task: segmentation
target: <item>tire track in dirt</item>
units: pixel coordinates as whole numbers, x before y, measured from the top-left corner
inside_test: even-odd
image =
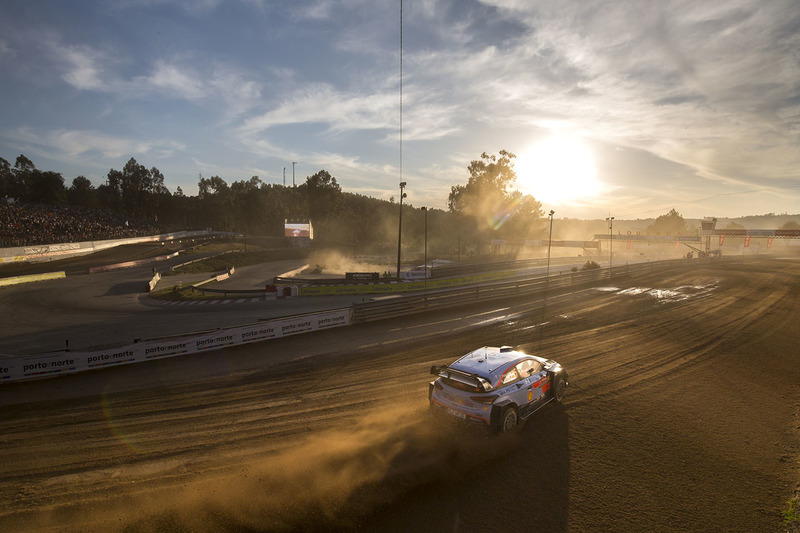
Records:
[[[798,283],[789,266],[749,269],[747,262],[727,266],[696,263],[682,273],[614,281],[617,285],[675,287],[713,278],[722,280],[713,292],[678,302],[657,303],[646,295],[630,296],[583,290],[578,299],[566,297],[512,304],[506,321],[445,336],[313,358],[191,384],[10,408],[0,419],[0,444],[7,454],[0,486],[0,527],[42,529],[57,525],[75,530],[180,531],[207,529],[222,531],[304,530],[328,527],[372,531],[421,524],[437,529],[501,530],[479,519],[481,509],[521,497],[537,503],[537,525],[544,531],[699,529],[729,531],[776,530],[784,480],[794,473],[793,459],[786,402],[795,410],[800,394],[782,351],[796,329]],[[564,410],[545,408],[514,437],[497,442],[423,424],[429,367],[485,344],[515,344],[565,363],[572,381]],[[736,394],[748,382],[745,351],[761,342],[774,357],[763,362],[768,376],[780,376],[781,396],[757,406]],[[747,436],[745,423],[753,424],[768,442]],[[724,407],[729,405],[747,418],[741,422]],[[775,326],[787,330],[777,337],[768,333]],[[714,480],[714,470],[725,473],[725,480]],[[687,488],[676,472],[694,484]]]

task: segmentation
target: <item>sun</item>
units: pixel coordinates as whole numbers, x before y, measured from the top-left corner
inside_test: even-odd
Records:
[[[517,157],[514,166],[517,177],[517,188],[522,192],[531,195],[543,203],[560,205],[569,204],[573,201],[594,195],[600,191],[600,183],[597,179],[597,173],[591,150],[578,139],[562,136],[552,136],[537,143]]]

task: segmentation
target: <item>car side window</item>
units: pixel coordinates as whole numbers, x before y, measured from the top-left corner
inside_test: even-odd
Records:
[[[511,370],[507,372],[504,376],[502,381],[503,385],[509,384],[517,380],[519,377],[518,373],[516,369],[511,369]]]
[[[541,370],[542,366],[539,362],[531,359],[529,359],[520,362],[517,366],[518,371],[520,376],[524,378],[533,375]]]

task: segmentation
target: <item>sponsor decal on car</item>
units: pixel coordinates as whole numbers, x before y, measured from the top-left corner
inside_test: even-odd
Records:
[[[461,419],[465,419],[467,414],[459,412],[453,409],[447,408],[446,407],[446,411],[451,415]]]

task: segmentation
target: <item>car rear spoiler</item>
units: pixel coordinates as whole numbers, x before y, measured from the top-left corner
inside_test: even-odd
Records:
[[[467,385],[482,389],[487,392],[493,389],[491,384],[483,378],[473,373],[472,374],[462,371],[450,368],[446,365],[435,365],[430,368],[430,373],[437,376],[454,380]]]

